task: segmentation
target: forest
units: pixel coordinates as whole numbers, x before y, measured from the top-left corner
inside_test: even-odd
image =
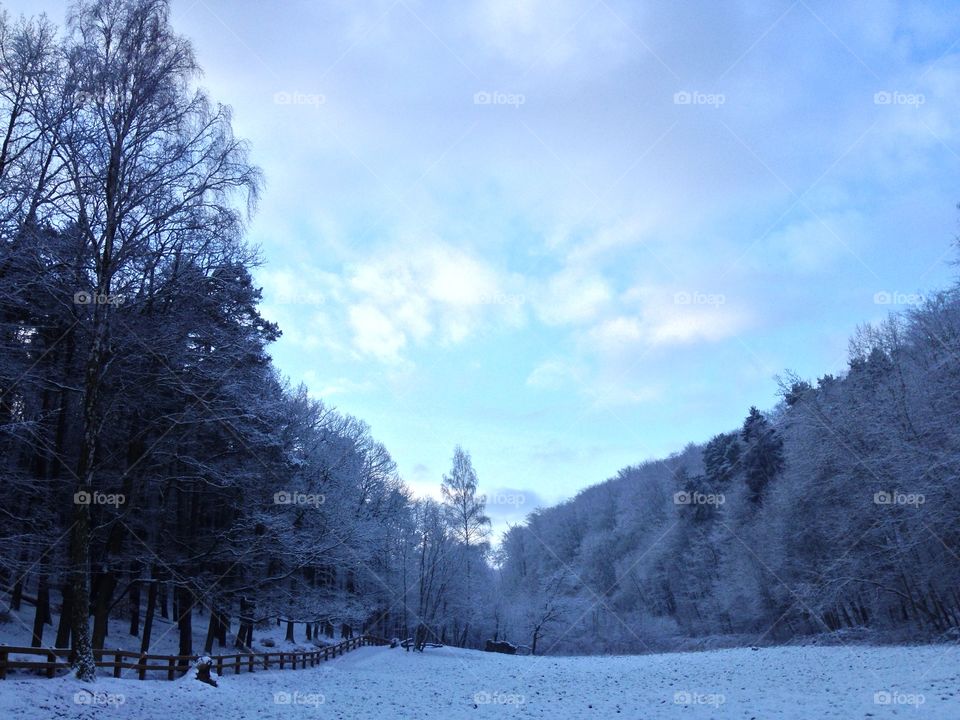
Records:
[[[501,575],[506,594],[522,599],[530,643],[546,636],[553,652],[609,651],[623,652],[703,646],[707,643],[781,643],[825,634],[841,642],[957,638],[960,613],[958,541],[960,446],[960,290],[956,285],[877,325],[860,327],[850,341],[848,370],[840,376],[827,374],[812,383],[787,372],[780,379],[782,401],[768,414],[751,407],[742,426],[663,460],[625,468],[613,479],[590,488],[560,506],[537,511],[503,538]]]
[[[172,31],[166,1],[101,1],[78,4],[63,34],[45,18],[1,19],[0,58],[3,139],[0,148],[0,404],[4,474],[0,492],[0,580],[14,612],[32,602],[35,620],[22,634],[36,646],[70,647],[80,676],[92,677],[92,649],[104,647],[111,616],[129,619],[129,632],[148,651],[155,616],[176,621],[183,656],[220,646],[251,648],[258,624],[286,622],[288,638],[347,636],[372,628],[386,635],[409,634],[412,621],[438,628],[438,638],[476,644],[480,631],[466,603],[484,573],[485,520],[468,454],[457,449],[451,474],[443,482],[445,502],[415,501],[402,483],[389,454],[364,423],[313,398],[304,387],[291,387],[272,364],[267,348],[281,331],[259,314],[260,292],[251,281],[258,254],[244,240],[244,223],[254,209],[262,179],[243,140],[233,137],[229,108],[215,103],[195,86],[200,71],[188,42]],[[193,625],[202,616],[208,627],[205,648],[193,647]]]
[[[79,678],[94,676],[93,651],[108,642],[109,620],[121,619],[146,653],[158,617],[175,622],[182,656],[222,647],[253,648],[260,628],[281,623],[289,640],[311,641],[363,632],[405,639],[420,629],[434,642],[481,649],[487,640],[506,640],[535,654],[625,652],[680,648],[703,642],[778,643],[821,634],[896,640],[956,636],[960,620],[960,494],[960,285],[931,295],[916,307],[855,332],[846,372],[809,381],[787,373],[781,378],[782,402],[767,413],[750,407],[742,425],[663,460],[633,465],[557,507],[537,509],[495,543],[471,455],[457,446],[436,500],[413,496],[368,425],[289,382],[271,361],[269,347],[282,330],[262,316],[254,272],[261,260],[244,236],[263,181],[247,143],[233,135],[230,109],[205,95],[191,44],[172,29],[165,0],[82,0],[62,30],[45,18],[0,18],[0,238],[0,587],[12,611],[35,618],[21,633],[34,646],[69,648]],[[196,625],[206,626],[205,647],[193,646]]]

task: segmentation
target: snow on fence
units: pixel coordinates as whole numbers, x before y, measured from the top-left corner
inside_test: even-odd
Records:
[[[318,650],[257,653],[244,653],[210,656],[219,676],[232,669],[236,675],[243,670],[254,672],[255,668],[268,670],[273,666],[294,669],[311,667],[363,646],[378,646],[389,645],[389,641],[372,635],[362,635]],[[132,651],[103,649],[94,651],[96,666],[100,668],[111,668],[115,678],[120,678],[124,669],[136,670],[140,680],[146,679],[146,672],[161,672],[170,680],[186,673],[192,663],[205,655],[169,655],[147,654]],[[0,645],[0,679],[5,679],[9,670],[18,669],[38,670],[52,679],[58,670],[69,670],[70,664],[65,658],[70,654],[68,649],[56,649]],[[13,656],[43,657],[43,661],[21,659]]]

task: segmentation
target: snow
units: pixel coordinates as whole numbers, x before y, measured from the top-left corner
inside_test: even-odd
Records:
[[[0,716],[6,720],[37,720],[51,718],[230,718],[234,720],[308,718],[501,718],[622,718],[650,720],[688,718],[782,720],[915,718],[953,720],[960,717],[960,647],[951,645],[905,647],[786,647],[635,656],[569,657],[521,657],[447,648],[415,653],[397,649],[364,647],[314,669],[225,674],[215,688],[187,677],[177,681],[100,678],[92,687],[66,677],[50,680],[20,676],[0,682]]]

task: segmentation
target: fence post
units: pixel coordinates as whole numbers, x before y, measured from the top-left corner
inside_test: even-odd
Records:
[[[240,672],[240,656],[238,653],[235,659],[235,674],[239,674]]]
[[[223,675],[223,656],[218,654],[217,659],[217,674],[222,677]]]
[[[55,665],[57,658],[54,652],[48,652],[47,657],[48,660],[47,675],[48,678],[53,678],[55,674]]]
[[[117,649],[114,659],[114,663],[113,674],[114,678],[121,678],[121,669],[122,657],[120,649]]]
[[[251,653],[248,657],[248,671],[250,672],[254,672],[254,657],[255,657],[253,653]]]
[[[279,666],[281,670],[284,668],[284,653],[281,651],[279,654]]]
[[[168,656],[168,680],[172,681],[175,677],[176,658],[173,656]]]
[[[0,679],[5,679],[6,677],[8,656],[8,651],[4,648],[0,648]]]
[[[146,665],[147,659],[145,653],[141,653],[139,657],[139,665],[138,674],[140,680],[144,680],[146,673]]]

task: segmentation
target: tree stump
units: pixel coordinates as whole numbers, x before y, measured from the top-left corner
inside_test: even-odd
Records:
[[[214,687],[218,686],[217,682],[212,678],[211,673],[213,661],[210,657],[200,657],[195,664],[196,674],[195,676],[197,680],[208,684]]]

